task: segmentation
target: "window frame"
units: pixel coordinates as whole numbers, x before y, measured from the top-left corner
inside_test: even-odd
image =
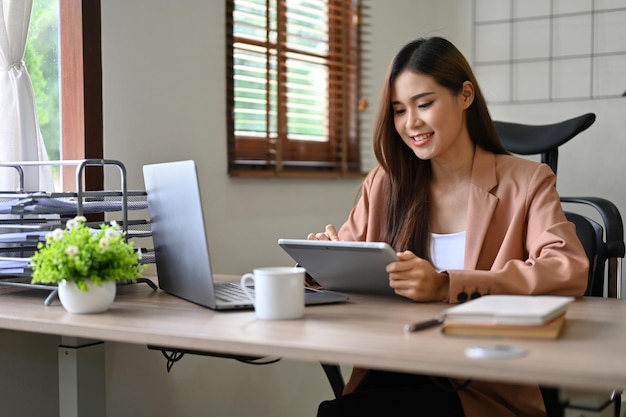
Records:
[[[61,160],[89,159],[103,159],[102,68],[101,37],[101,0],[59,0],[59,38],[61,90]],[[84,185],[86,190],[102,190],[104,186],[104,176],[102,167],[86,167]],[[75,171],[70,167],[64,167],[63,184],[64,190],[74,190],[76,186]]]
[[[336,37],[335,41],[329,40],[328,57],[337,58],[331,63],[342,67],[329,69],[328,93],[327,102],[329,127],[328,140],[324,142],[290,140],[287,136],[285,71],[287,71],[285,61],[278,58],[278,69],[277,138],[267,132],[260,136],[235,135],[234,45],[236,41],[254,45],[254,41],[234,37],[234,18],[235,0],[226,0],[226,62],[227,116],[228,174],[232,177],[242,176],[251,177],[363,177],[360,153],[359,128],[360,62],[361,58],[362,0],[328,0],[330,19],[329,37]],[[271,1],[277,1],[277,40],[274,45],[268,42],[260,45],[276,51],[277,56],[288,53],[285,37],[286,18],[281,18],[286,12],[285,0],[266,0],[268,9]]]

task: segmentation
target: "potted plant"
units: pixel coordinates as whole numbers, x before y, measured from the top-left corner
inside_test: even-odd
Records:
[[[133,248],[133,242],[127,242],[118,224],[114,221],[109,224],[101,224],[99,230],[89,228],[85,223],[87,219],[81,215],[67,221],[65,230],[59,228],[46,235],[46,241],[38,243],[38,249],[31,258],[32,274],[32,283],[58,284],[58,297],[67,311],[74,313],[93,313],[105,311],[109,308],[115,298],[117,282],[131,282],[140,277],[144,268],[139,262],[140,254]]]

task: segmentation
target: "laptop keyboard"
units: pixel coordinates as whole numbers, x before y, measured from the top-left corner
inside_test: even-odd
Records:
[[[245,291],[241,288],[240,284],[235,282],[221,282],[215,286],[215,295],[217,299],[223,302],[244,301],[242,302],[248,303],[251,301]],[[249,286],[249,292],[254,296],[254,289]]]
[[[216,299],[222,302],[235,302],[247,304],[250,304],[251,302],[248,296],[237,282],[217,282],[214,287]],[[307,293],[319,293],[319,290],[307,287],[304,287],[305,297]],[[248,285],[248,290],[254,297],[254,287]]]

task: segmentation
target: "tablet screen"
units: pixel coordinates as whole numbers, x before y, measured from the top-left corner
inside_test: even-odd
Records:
[[[384,295],[396,294],[389,286],[389,280],[386,266],[390,263],[398,260],[397,253],[385,242],[363,242],[329,241],[297,239],[279,239],[278,244],[319,283],[327,290]]]

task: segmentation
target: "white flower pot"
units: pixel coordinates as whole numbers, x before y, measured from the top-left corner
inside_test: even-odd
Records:
[[[112,281],[108,281],[102,282],[102,286],[98,286],[87,280],[88,291],[83,291],[78,288],[74,282],[63,280],[58,287],[58,295],[61,303],[66,310],[71,313],[81,314],[98,313],[103,312],[109,309],[113,302],[116,294],[116,282]]]

